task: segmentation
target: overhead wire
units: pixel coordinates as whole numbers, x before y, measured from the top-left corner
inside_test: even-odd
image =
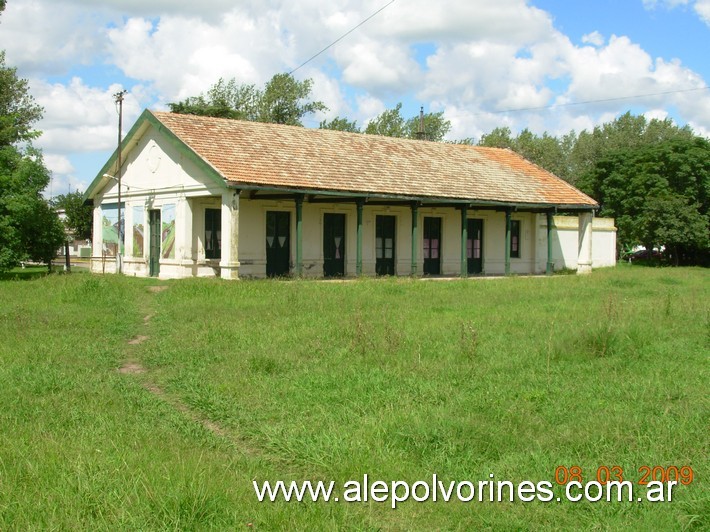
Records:
[[[474,113],[467,116],[478,116],[490,114],[503,114],[530,111],[539,111],[576,106],[627,100],[689,92],[705,90],[710,89],[710,86],[692,88],[641,94],[601,99],[587,100],[542,106],[518,108],[494,111],[489,111]],[[339,42],[380,13],[397,0],[392,0],[387,3],[355,26],[292,70],[288,73],[291,75],[298,70],[316,58]]]
[[[392,0],[391,1],[373,13],[365,19],[324,48],[315,54],[298,66],[289,72],[288,74],[291,75],[298,70],[326,51],[346,37],[388,7],[396,1]]]
[[[473,116],[488,114],[502,114],[527,111],[549,110],[550,109],[598,103],[602,103],[626,100],[665,95],[697,91],[710,89],[710,86],[692,88],[658,92],[625,96],[609,98],[557,104],[553,104],[545,106],[519,108],[496,111],[492,111],[476,113]]]

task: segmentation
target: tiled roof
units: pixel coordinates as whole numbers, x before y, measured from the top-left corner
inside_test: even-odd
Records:
[[[420,141],[362,134],[160,112],[152,112],[154,116],[178,138],[217,171],[225,180],[237,184],[292,189],[420,198],[500,202],[515,204],[534,204],[596,207],[596,201],[567,183],[509,150]]]

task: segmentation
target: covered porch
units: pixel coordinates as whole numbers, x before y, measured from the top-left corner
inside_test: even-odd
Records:
[[[590,273],[592,265],[592,229],[593,211],[575,206],[516,204],[408,197],[384,197],[371,195],[339,194],[326,191],[278,190],[261,188],[235,189],[223,193],[221,205],[222,212],[220,276],[225,278],[294,276],[299,277],[348,277],[364,275],[456,276],[554,273],[558,242],[555,238],[554,215],[573,212],[578,219],[579,244],[576,250],[577,273]],[[240,226],[249,228],[245,234],[240,235]]]

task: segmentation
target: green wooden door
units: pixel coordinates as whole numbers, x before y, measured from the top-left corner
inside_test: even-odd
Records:
[[[161,235],[161,214],[160,210],[150,210],[149,213],[150,237],[149,244],[149,274],[151,277],[155,277],[159,276],[160,269]]]
[[[395,216],[385,215],[376,215],[376,275],[395,275],[395,234],[396,220]]]
[[[424,217],[423,238],[423,273],[426,275],[439,275],[441,272],[441,218],[435,217]]]
[[[467,219],[467,269],[469,274],[479,274],[483,272],[483,219]]]
[[[323,268],[325,277],[336,277],[345,275],[345,214],[325,213],[323,224],[323,244],[324,264]]]
[[[279,211],[267,211],[266,216],[266,273],[268,277],[274,277],[289,275],[290,249],[290,213]]]
[[[221,259],[221,209],[215,209],[207,208],[205,211],[205,242],[204,246],[206,259]]]

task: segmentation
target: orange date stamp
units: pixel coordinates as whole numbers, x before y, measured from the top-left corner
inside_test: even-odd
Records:
[[[688,485],[693,482],[694,474],[692,467],[686,465],[682,466],[650,466],[644,465],[638,468],[638,476],[635,483],[639,485],[646,485],[650,482],[659,482],[664,483],[673,482]],[[617,465],[611,466],[601,465],[586,478],[587,481],[594,480],[602,485],[611,482],[623,482],[628,480],[622,467]],[[561,465],[555,469],[555,482],[559,485],[565,485],[571,482],[585,483],[585,473],[580,466],[573,465],[568,467]]]

